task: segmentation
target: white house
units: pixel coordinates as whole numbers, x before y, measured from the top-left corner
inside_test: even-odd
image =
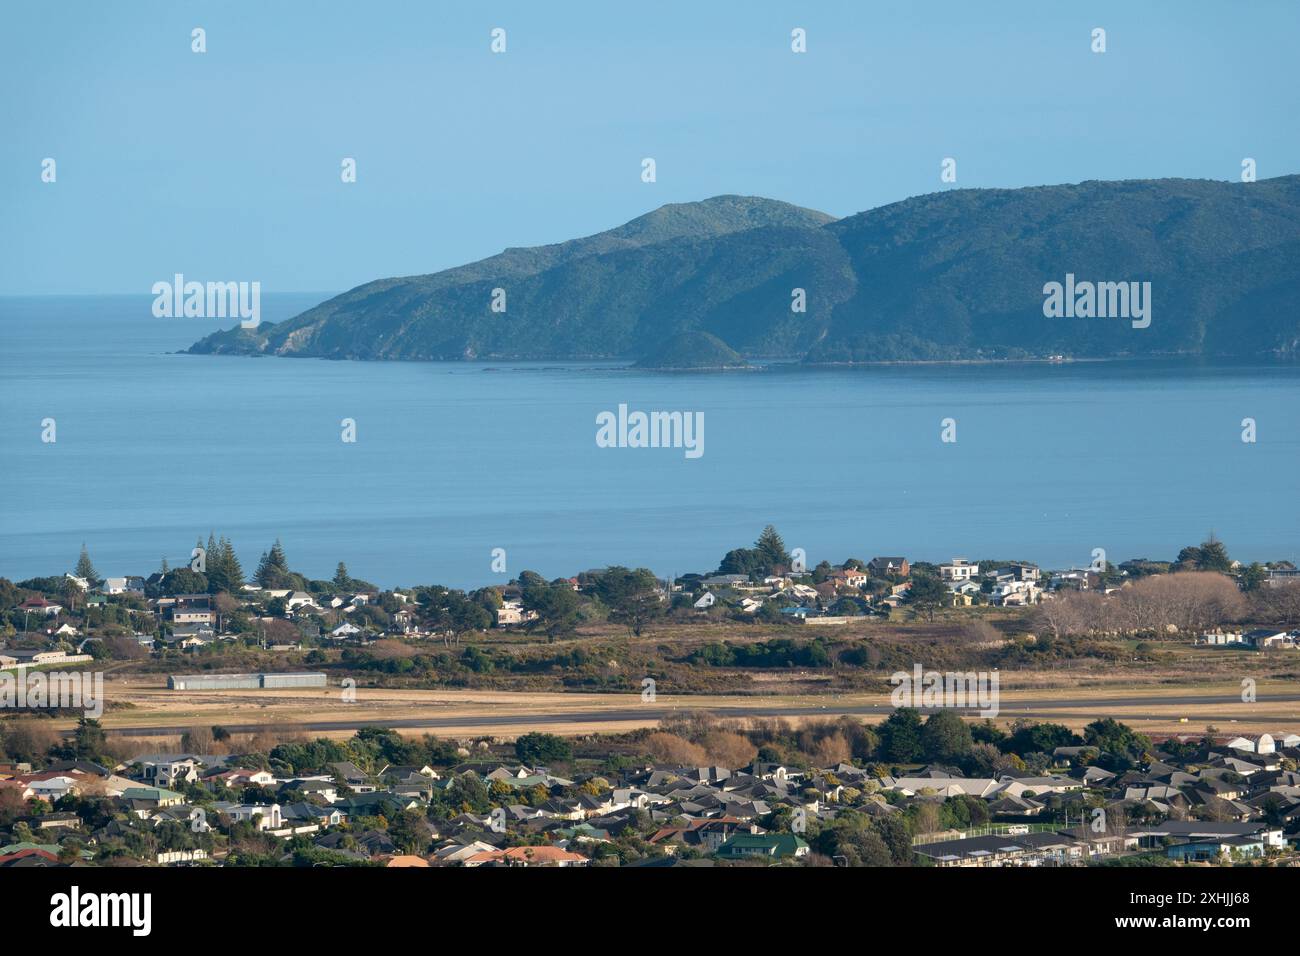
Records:
[[[140,777],[144,782],[157,787],[170,788],[178,782],[195,783],[199,777],[199,762],[191,757],[171,757],[161,756],[157,758],[146,758],[136,761],[140,767]]]
[[[219,804],[217,805],[233,822],[252,821],[257,830],[275,830],[280,829],[282,825],[281,808],[279,804],[265,805],[247,805]]]
[[[106,578],[100,588],[101,593],[107,594],[143,593],[144,580],[138,576],[128,576],[126,577],[114,577]]]
[[[992,604],[999,606],[1022,606],[1037,603],[1041,594],[1041,589],[1031,581],[1023,581],[1011,580],[1000,582],[994,586],[992,597]]]
[[[1280,647],[1288,643],[1290,639],[1287,632],[1268,628],[1261,628],[1248,631],[1242,635],[1242,641],[1256,648]]]
[[[496,622],[498,626],[514,625],[537,619],[537,612],[530,610],[525,610],[521,601],[504,601],[502,607],[496,611]]]
[[[290,613],[300,607],[316,607],[314,600],[310,594],[300,591],[293,591],[285,600],[285,607],[286,613]]]
[[[946,582],[955,583],[969,580],[979,575],[980,566],[969,562],[962,558],[954,558],[951,563],[939,565],[941,579]]]
[[[816,588],[808,585],[796,583],[781,592],[781,595],[792,599],[800,603],[811,600],[815,600],[819,596]]]

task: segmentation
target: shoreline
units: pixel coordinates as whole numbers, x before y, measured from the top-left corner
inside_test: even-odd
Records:
[[[557,370],[572,370],[571,365],[592,365],[590,370],[641,372],[654,373],[764,371],[775,368],[812,370],[887,367],[1054,365],[1148,363],[1178,363],[1214,367],[1300,367],[1300,356],[1256,355],[1251,356],[1209,355],[1182,352],[1144,355],[1088,356],[1050,356],[1005,358],[895,359],[866,361],[806,362],[796,357],[753,357],[747,365],[716,366],[646,367],[629,364],[596,365],[596,363],[620,363],[627,360],[617,356],[556,357],[390,358],[339,357],[290,353],[195,351],[191,347],[164,354],[184,356],[299,359],[340,362],[411,364],[442,364],[468,366],[484,363],[495,363],[483,371],[507,371],[510,363],[567,363],[548,366]]]

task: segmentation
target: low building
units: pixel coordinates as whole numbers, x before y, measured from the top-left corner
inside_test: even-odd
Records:
[[[322,672],[296,672],[290,673],[197,674],[171,675],[168,679],[168,688],[174,690],[231,690],[327,687],[327,676]]]
[[[1080,862],[1090,854],[1087,845],[1073,836],[1048,831],[1039,833],[982,835],[915,845],[913,849],[914,854],[939,867],[1059,866]]]
[[[1238,838],[1246,838],[1246,843],[1260,842],[1264,847],[1281,848],[1286,845],[1281,827],[1274,827],[1262,822],[1224,822],[1168,820],[1160,824],[1129,828],[1128,836],[1137,839],[1142,848],[1160,848],[1171,841],[1197,844],[1222,843]]]
[[[1226,631],[1218,629],[1204,632],[1197,639],[1195,643],[1213,646],[1239,646],[1244,644],[1242,632]]]
[[[88,662],[94,659],[91,655],[77,654],[70,654],[62,650],[44,650],[14,649],[6,652],[5,657],[13,660],[15,665],[19,667],[31,667],[45,665],[81,663]]]
[[[1245,632],[1242,636],[1242,642],[1257,649],[1263,649],[1273,647],[1281,647],[1292,642],[1288,632],[1267,628],[1259,628]]]
[[[768,834],[737,833],[729,838],[718,847],[717,854],[722,859],[739,859],[752,857],[787,858],[796,858],[806,856],[810,853],[810,847],[804,840],[795,834],[788,833]]]

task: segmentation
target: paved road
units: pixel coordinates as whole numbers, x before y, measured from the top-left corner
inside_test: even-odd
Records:
[[[648,705],[553,713],[517,713],[365,720],[334,720],[294,723],[294,728],[321,732],[352,730],[364,726],[381,726],[397,729],[449,730],[526,724],[647,723],[697,709],[710,710],[719,717],[736,718],[756,717],[861,716],[886,716],[894,710],[891,704],[838,706],[833,702],[795,706],[726,706],[700,707],[687,698],[679,698],[682,702],[671,707]],[[999,717],[1059,718],[1062,710],[1081,709],[1126,722],[1156,718],[1147,708],[1201,705],[1241,705],[1238,695],[1191,695],[1183,696],[1144,696],[1106,699],[1085,698],[1044,701],[1002,701]],[[1300,711],[1275,705],[1300,703],[1300,694],[1263,695],[1256,701],[1262,712],[1250,719],[1283,722],[1293,720],[1300,726]],[[193,720],[187,724],[105,728],[108,733],[129,736],[159,736],[184,734],[196,724]],[[266,724],[222,724],[229,732],[242,733],[284,729],[286,721]],[[1242,714],[1195,714],[1197,727],[1206,722],[1225,723],[1241,719]]]

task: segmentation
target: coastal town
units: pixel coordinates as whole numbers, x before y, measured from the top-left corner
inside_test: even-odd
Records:
[[[69,745],[52,749],[51,760],[0,763],[0,868],[88,864],[356,866],[828,866],[1055,867],[1106,863],[1300,865],[1300,734],[1242,736],[1220,744],[1195,736],[1154,742],[1113,721],[1098,721],[1079,736],[1046,724],[1024,725],[1008,736],[986,725],[969,726],[945,713],[922,720],[908,708],[875,727],[833,725],[801,731],[775,724],[744,732],[696,718],[670,730],[612,743],[617,751],[599,759],[550,734],[526,734],[511,746],[410,739],[373,727],[344,742],[304,741],[246,753],[219,736],[186,739],[205,752],[148,753],[111,766],[92,759],[103,732],[85,723]],[[727,738],[734,749],[755,754],[740,766],[697,766],[670,759],[674,747],[689,752],[691,734]],[[847,759],[825,765],[799,750],[848,737]],[[631,757],[637,750],[660,753],[660,759]]]
[[[537,945],[552,937],[654,947],[704,919],[731,944],[788,950],[866,934],[984,946],[1129,937],[1121,949],[1295,939],[1284,868],[1300,868],[1300,571],[1294,478],[1300,438],[1300,124],[1296,124],[1298,0],[1155,3],[427,3],[105,3],[7,5],[0,28],[1,101],[0,450],[0,881],[15,948],[340,946],[429,945],[469,926],[471,945]]]
[[[255,642],[263,648],[280,651],[371,643],[386,636],[414,639],[445,638],[493,629],[540,630],[551,636],[572,632],[594,603],[611,619],[637,629],[652,623],[702,617],[827,626],[909,612],[931,614],[939,608],[1027,608],[1081,606],[1090,599],[1125,598],[1134,590],[1193,580],[1190,571],[1221,578],[1197,582],[1211,589],[1229,584],[1242,592],[1291,596],[1291,586],[1300,585],[1300,571],[1290,561],[1248,564],[1231,560],[1221,542],[1212,539],[1184,550],[1174,561],[1131,560],[1115,566],[1096,554],[1091,564],[1049,571],[1024,561],[973,562],[959,557],[943,563],[911,562],[904,556],[881,556],[808,566],[800,551],[788,551],[777,530],[768,525],[753,547],[728,551],[716,572],[660,577],[645,569],[602,568],[548,581],[532,571],[467,593],[439,586],[386,589],[352,578],[342,562],[331,580],[312,580],[290,570],[279,540],[263,554],[251,581],[247,581],[232,545],[223,538],[194,546],[191,564],[140,575],[100,578],[84,548],[74,571],[14,583],[0,578],[0,600],[8,610],[0,636],[0,666],[66,663],[102,658],[132,643],[148,654],[197,653],[223,642]],[[1202,643],[1269,647],[1295,644],[1295,635],[1285,630],[1209,628],[1234,618],[1221,593],[1188,595],[1188,599],[1221,606],[1222,615],[1192,622],[1206,627],[1193,637]],[[1131,622],[1133,629],[1182,631],[1163,607]],[[1284,615],[1299,611],[1293,599],[1279,604]],[[1059,632],[1061,615],[1053,614],[1050,626]]]
[[[591,733],[425,734],[364,722],[349,736],[315,736],[291,725],[242,728],[198,720],[170,741],[123,736],[112,698],[92,714],[55,693],[60,679],[107,670],[178,696],[356,692],[361,687],[513,686],[512,679],[627,693],[691,695],[698,680],[823,679],[877,687],[894,667],[920,670],[921,636],[952,632],[971,638],[946,651],[954,668],[1006,676],[1011,665],[1070,668],[1123,657],[1131,670],[1250,659],[1250,674],[1294,667],[1300,635],[1300,572],[1287,562],[1242,564],[1212,537],[1167,561],[1139,560],[1051,570],[1028,562],[953,559],[937,564],[893,554],[813,566],[769,525],[751,547],[732,549],[708,572],[662,577],[644,569],[604,568],[549,580],[531,572],[469,592],[435,586],[385,590],[353,577],[341,562],[330,581],[294,573],[278,540],[247,577],[226,538],[196,544],[191,564],[140,575],[100,576],[87,550],[63,576],[0,582],[5,611],[0,639],[0,867],[141,864],[159,866],[1015,866],[1292,864],[1300,834],[1300,727],[1293,722],[1234,732],[1217,726],[1148,734],[1109,716],[1074,724],[981,712],[910,700],[877,718],[840,714],[735,718],[684,705],[635,727]],[[599,660],[606,647],[642,647],[660,655],[638,672]]]

